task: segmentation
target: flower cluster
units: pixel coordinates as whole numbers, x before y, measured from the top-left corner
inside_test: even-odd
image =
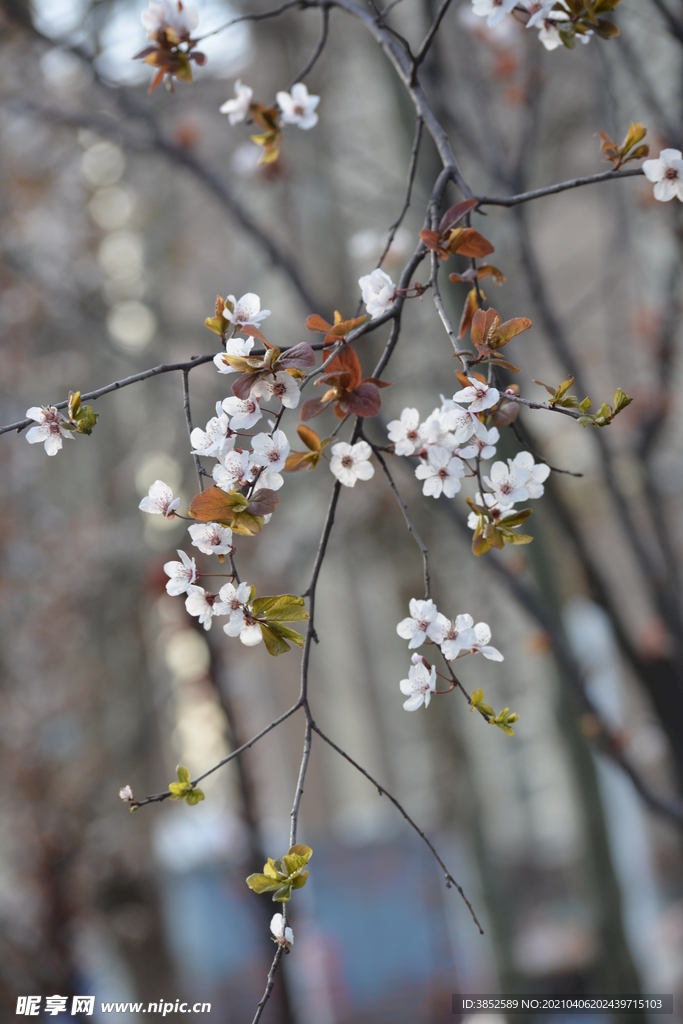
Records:
[[[410,616],[399,622],[396,628],[399,636],[409,641],[409,649],[416,649],[426,642],[440,647],[442,655],[449,662],[471,653],[480,653],[489,660],[502,661],[504,656],[494,647],[490,646],[491,634],[489,626],[483,622],[475,624],[471,614],[459,614],[452,621],[439,612],[433,601],[412,599],[409,604]],[[436,671],[422,656],[415,653],[412,657],[412,665],[407,679],[402,680],[400,684],[401,692],[408,697],[403,706],[410,711],[429,704],[432,694],[436,688]]]
[[[26,436],[29,444],[42,443],[48,456],[54,456],[62,447],[63,438],[72,438],[75,433],[90,435],[99,416],[93,410],[91,406],[81,404],[80,392],[69,392],[67,407],[67,415],[62,414],[55,406],[32,407],[27,410],[26,417],[38,424],[29,429]]]
[[[571,50],[577,40],[587,44],[594,33],[605,39],[618,34],[616,26],[605,17],[596,17],[594,7],[588,0],[472,0],[472,12],[477,16],[485,18],[489,27],[494,27],[508,14],[514,14],[530,28],[538,28],[539,40],[547,50],[554,50],[563,45]],[[621,0],[610,0],[609,6],[605,4],[601,13],[610,12]]]
[[[291,88],[291,92],[279,91],[276,95],[276,105],[269,107],[263,103],[255,102],[253,90],[238,79],[235,83],[235,97],[226,101],[220,108],[220,112],[228,116],[229,123],[233,126],[250,118],[262,131],[251,136],[252,141],[264,149],[259,163],[264,164],[274,163],[279,157],[284,125],[294,125],[303,130],[308,130],[314,127],[318,121],[317,107],[320,100],[319,96],[309,94],[305,84],[299,81]]]
[[[487,459],[495,455],[499,434],[497,427],[487,428],[478,416],[499,403],[499,391],[469,376],[469,386],[454,394],[452,399],[442,398],[442,406],[434,410],[426,420],[420,424],[419,410],[405,407],[399,419],[388,423],[388,434],[397,455],[418,456],[420,461],[415,470],[416,477],[423,481],[423,494],[437,498],[444,494],[450,498],[460,491],[462,478],[465,474],[467,460],[473,458]]]
[[[141,20],[151,42],[132,59],[139,59],[158,69],[149,89],[151,93],[167,76],[167,81],[172,89],[173,78],[188,83],[192,82],[191,61],[201,66],[206,62],[206,55],[195,49],[196,42],[191,39],[191,34],[198,25],[199,17],[197,9],[178,0],[150,0],[147,8],[141,12]]]

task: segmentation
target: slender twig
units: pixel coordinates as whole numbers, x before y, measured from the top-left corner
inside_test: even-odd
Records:
[[[296,843],[300,803],[304,790],[304,784],[310,756],[311,748],[311,740],[312,722],[307,703],[304,706],[306,714],[305,732],[301,763],[290,818],[290,847]]]
[[[412,81],[414,82],[419,67],[426,57],[433,42],[442,20],[450,6],[451,0],[443,0],[442,4],[423,42],[417,52],[414,56],[412,64]]]
[[[375,445],[362,433],[361,435],[372,448],[375,456],[381,467],[400,506],[407,528],[413,536],[420,550],[423,560],[423,573],[425,589],[425,600],[429,600],[431,596],[431,582],[429,570],[428,549],[417,530],[410,516],[407,506],[398,489],[379,448]]]
[[[270,997],[274,984],[278,966],[284,952],[284,946],[278,946],[268,974],[266,986],[264,993],[257,1006],[252,1024],[258,1024],[264,1009]]]
[[[321,4],[320,8],[322,16],[322,23],[320,37],[312,54],[302,70],[292,79],[288,86],[287,91],[291,91],[293,85],[303,80],[310,72],[321,55],[327,42],[329,31],[329,21],[330,13],[328,4]]]
[[[426,845],[443,871],[447,888],[453,887],[457,890],[467,907],[474,922],[478,929],[480,934],[484,934],[483,929],[470,902],[461,887],[452,875],[432,843],[423,831],[410,816],[400,802],[364,768],[324,733],[314,721],[311,727],[321,738],[327,744],[354,767],[375,786],[380,796],[386,796]]]
[[[147,370],[113,382],[99,389],[81,395],[81,402],[93,401],[107,394],[155,376],[176,371],[185,372],[205,363],[213,360],[215,353],[194,357],[188,361],[170,364],[160,364]],[[0,434],[15,431],[20,432],[35,422],[30,419],[24,419],[19,421],[0,427]],[[68,407],[68,399],[54,404],[54,407],[60,410]]]
[[[292,715],[302,706],[299,699],[290,709],[271,722],[254,736],[202,774],[191,780],[192,787],[194,786],[242,753],[253,746],[256,742],[275,728]],[[167,791],[149,796],[143,800],[136,802],[139,808],[153,802],[161,802],[171,797],[171,792]]]
[[[549,195],[556,194],[571,189],[595,183],[636,176],[643,176],[642,168],[626,168],[628,169],[607,171],[584,177],[579,177],[549,186],[507,197],[476,196],[479,206],[492,205],[511,207]]]
[[[408,173],[407,188],[403,206],[399,215],[390,227],[386,244],[377,264],[377,268],[380,268],[390,249],[399,228],[410,206],[413,185],[415,178],[420,147],[424,124],[422,118],[418,116],[416,122],[414,139],[411,151]]]
[[[183,404],[190,441],[193,430],[193,426],[191,413],[189,389],[189,371],[186,369],[182,369]],[[204,471],[198,454],[193,454],[194,461],[198,479],[199,488],[202,492],[204,488]]]
[[[547,465],[552,472],[571,476],[577,478],[581,478],[585,475],[582,473],[559,468],[552,465],[530,444],[524,436],[517,422],[513,421],[509,426],[517,439],[522,446],[533,455],[537,462]]]
[[[461,350],[461,346],[460,341],[454,329],[450,319],[445,309],[438,282],[439,266],[439,261],[436,253],[432,252],[431,257],[432,272],[430,282],[433,295],[433,300],[439,316],[454,349],[454,354],[460,361],[466,372],[471,361],[468,357],[469,353],[465,350]]]
[[[245,21],[261,21],[275,17],[293,8],[305,9],[318,6],[318,0],[289,0],[276,8],[263,12],[246,13],[233,18],[214,29],[202,35],[195,37],[195,41],[198,42],[221,33],[236,24]]]

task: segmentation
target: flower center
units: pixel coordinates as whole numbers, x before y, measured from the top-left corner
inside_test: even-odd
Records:
[[[349,469],[353,467],[354,463],[352,456],[348,455],[343,456],[341,461],[343,467]]]
[[[443,480],[448,478],[449,474],[447,468],[443,468],[439,469],[438,474],[437,474],[439,478]]]
[[[305,108],[302,105],[298,104],[294,106],[294,113],[298,116],[304,116],[305,112]]]
[[[678,179],[679,175],[677,169],[672,167],[668,167],[665,173],[665,178],[668,180],[673,180]]]

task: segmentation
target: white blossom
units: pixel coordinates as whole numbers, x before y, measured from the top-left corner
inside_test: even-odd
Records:
[[[235,450],[230,452],[213,467],[212,475],[216,485],[227,492],[246,485],[253,482],[257,470],[252,461],[248,452]]]
[[[550,467],[544,463],[535,464],[534,459],[531,453],[527,451],[520,451],[511,462],[517,471],[526,471],[528,476],[524,486],[528,493],[529,498],[536,499],[541,497],[544,492],[543,484],[550,474]]]
[[[227,341],[225,351],[217,353],[213,360],[216,367],[220,373],[227,374],[239,372],[227,362],[226,356],[231,355],[240,356],[246,358],[248,357],[254,345],[254,339],[250,337],[244,338],[234,336]]]
[[[164,564],[164,572],[170,577],[165,586],[167,593],[171,596],[178,596],[189,591],[190,586],[195,583],[197,576],[196,564],[194,558],[190,558],[183,550],[177,550],[181,561],[170,561]]]
[[[229,122],[232,125],[242,122],[246,119],[249,113],[249,109],[253,96],[253,90],[249,87],[243,84],[239,78],[235,83],[235,98],[227,100],[220,108],[220,113],[227,114]]]
[[[270,310],[262,310],[259,296],[254,293],[247,293],[237,300],[234,295],[229,295],[222,315],[239,330],[241,326],[251,325],[258,328],[263,320],[270,315]]]
[[[409,456],[415,453],[421,446],[419,430],[419,411],[414,408],[404,408],[399,419],[389,422],[387,427],[389,439],[394,443],[395,454],[403,456]]]
[[[486,460],[492,458],[496,453],[496,445],[500,438],[499,430],[495,427],[491,427],[488,431],[484,428],[485,437],[475,437],[466,447],[456,449],[457,454],[464,459],[475,458],[478,454],[481,459]]]
[[[370,480],[374,475],[374,466],[368,461],[372,453],[372,449],[368,443],[361,440],[352,445],[345,442],[339,442],[332,446],[331,451],[332,457],[330,463],[330,470],[343,486],[354,487],[357,480]]]
[[[194,523],[187,528],[192,540],[192,544],[202,552],[209,555],[213,554],[220,555],[228,554],[233,550],[231,529],[218,523],[213,522],[209,523]]]
[[[209,593],[199,586],[191,584],[186,591],[188,595],[185,602],[186,609],[189,614],[197,617],[205,630],[210,630],[213,616],[228,614],[227,605],[217,599],[217,595]]]
[[[240,636],[241,642],[247,646],[255,646],[262,641],[262,635],[259,624],[250,621],[247,615],[247,608],[251,595],[251,587],[248,583],[244,582],[235,587],[231,582],[226,584],[219,590],[219,597],[228,609],[226,613],[230,616],[228,622],[222,627],[228,636]]]
[[[119,789],[119,796],[122,801],[127,802],[135,802],[134,794],[130,785],[126,785]]]
[[[62,447],[62,438],[73,438],[73,433],[65,428],[67,421],[53,405],[45,407],[32,407],[28,409],[26,414],[27,418],[34,420],[38,425],[30,428],[27,433],[26,438],[29,444],[42,443],[48,456],[54,456]]]
[[[400,691],[409,698],[402,704],[406,711],[415,711],[424,704],[425,708],[429,705],[432,693],[436,690],[436,671],[434,666],[430,669],[421,661],[410,666],[408,678],[400,681]]]
[[[258,399],[252,393],[248,398],[243,400],[235,396],[230,396],[223,401],[222,406],[223,410],[230,418],[230,429],[234,431],[241,431],[250,429],[262,416]]]
[[[441,650],[445,658],[450,661],[454,660],[463,651],[469,651],[477,642],[477,636],[473,627],[473,617],[468,614],[460,614],[453,621],[445,619],[441,624],[443,628],[443,638],[441,644]]]
[[[490,642],[492,637],[490,628],[487,623],[481,622],[475,625],[474,629],[477,639],[476,643],[472,645],[473,651],[480,653],[489,660],[500,662],[504,660],[504,656],[494,647],[490,646]]]
[[[409,640],[409,649],[418,648],[428,639],[439,645],[442,641],[445,618],[439,615],[437,607],[432,600],[423,600],[411,599],[409,603],[410,616],[398,623],[396,628],[398,635],[405,639]]]
[[[453,401],[455,402],[469,405],[469,412],[472,414],[484,411],[489,408],[497,404],[500,396],[498,390],[483,383],[472,377],[468,376],[469,386],[453,395]]]
[[[437,446],[451,453],[457,444],[456,437],[448,428],[450,420],[445,417],[439,409],[435,409],[424,422],[420,424],[418,432],[422,443],[421,447],[428,450],[433,446]]]
[[[290,451],[290,445],[285,433],[281,430],[276,430],[272,435],[265,433],[259,433],[253,437],[251,459],[255,466],[266,468],[270,473],[277,473],[284,468],[285,463]]]
[[[277,912],[272,918],[270,924],[271,933],[280,945],[291,946],[294,940],[293,932],[290,926],[285,926],[283,914]]]
[[[223,412],[221,403],[219,401],[216,406],[217,415],[207,422],[205,430],[197,427],[192,430],[190,437],[192,447],[192,454],[203,456],[219,458],[225,455],[235,447],[235,436],[229,436],[230,428],[228,416]]]
[[[464,409],[451,399],[446,399],[442,397],[442,404],[440,412],[440,419],[442,431],[447,432],[447,435],[453,439],[453,446],[459,445],[469,440],[474,435],[481,440],[487,439],[488,435],[486,428],[472,409]]]
[[[529,12],[530,17],[526,24],[527,29],[535,26],[549,15],[555,3],[555,0],[522,0],[521,5]]]
[[[148,494],[139,502],[139,509],[150,514],[161,514],[170,519],[174,518],[175,513],[179,507],[180,503],[180,497],[174,498],[171,488],[161,480],[157,480],[150,486]]]
[[[526,485],[530,475],[527,470],[520,466],[515,466],[512,460],[508,460],[507,466],[504,462],[495,462],[491,468],[490,477],[485,477],[484,481],[493,493],[493,497],[501,508],[510,508],[514,503],[527,500],[529,495]]]
[[[538,36],[539,40],[548,51],[554,50],[563,45],[559,30],[557,23],[569,20],[569,15],[561,11],[554,11],[547,17],[540,22],[539,34]],[[591,32],[584,35],[576,33],[575,37],[583,43],[588,43]]]
[[[358,283],[361,289],[362,298],[371,319],[376,319],[393,307],[396,291],[395,285],[387,273],[378,268],[371,273],[360,278]]]
[[[674,149],[666,149],[661,151],[658,158],[645,161],[642,166],[643,172],[650,182],[655,183],[654,194],[655,199],[664,202],[669,201],[675,197],[683,202],[683,157],[681,151]]]
[[[316,125],[318,121],[318,116],[316,109],[320,100],[319,96],[309,94],[305,83],[298,82],[292,88],[290,94],[282,90],[276,94],[277,103],[282,113],[282,121],[286,124],[293,124],[304,130],[308,130]]]
[[[465,471],[462,461],[457,457],[453,457],[445,448],[434,446],[429,449],[426,461],[422,461],[416,468],[415,473],[417,479],[423,480],[423,494],[437,498],[443,493],[450,499],[461,489],[461,479],[464,475]]]
[[[157,2],[150,0],[146,9],[141,12],[141,21],[151,39],[155,39],[161,30],[170,29],[179,40],[187,39],[198,23],[199,17],[197,9],[178,0],[161,0]]]
[[[272,376],[262,377],[255,382],[251,390],[251,396],[263,401],[269,401],[275,397],[287,408],[297,408],[300,398],[300,389],[294,378],[285,371],[278,371]]]
[[[510,13],[516,5],[517,0],[472,0],[472,11],[477,16],[487,18],[487,23],[491,28],[501,21],[505,14]]]

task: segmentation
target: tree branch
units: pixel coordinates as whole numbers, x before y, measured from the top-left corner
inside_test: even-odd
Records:
[[[365,769],[323,732],[314,721],[311,727],[321,738],[325,742],[375,786],[380,796],[385,795],[398,810],[411,827],[424,842],[443,871],[447,888],[455,887],[468,909],[473,920],[481,935],[485,933],[470,902],[461,887],[450,872],[434,846],[425,834],[410,816],[400,802]]]

